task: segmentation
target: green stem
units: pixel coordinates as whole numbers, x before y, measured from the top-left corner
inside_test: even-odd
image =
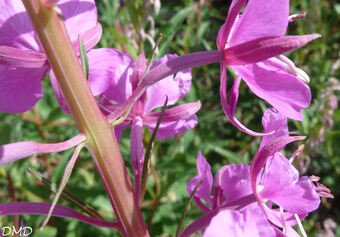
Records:
[[[148,232],[143,219],[138,205],[134,198],[131,182],[129,177],[114,134],[109,123],[98,107],[89,87],[83,71],[79,63],[61,17],[60,18],[52,8],[47,8],[42,5],[39,0],[23,0],[25,7],[46,54],[69,107],[80,131],[86,134],[87,138],[87,146],[95,162],[117,217],[122,233],[126,236],[149,236]]]

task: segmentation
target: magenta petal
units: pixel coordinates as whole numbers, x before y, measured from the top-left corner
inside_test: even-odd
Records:
[[[162,120],[162,123],[170,122],[174,122],[183,119],[185,119],[193,115],[200,109],[201,105],[200,101],[189,103],[184,104],[168,109],[165,110]],[[162,112],[152,112],[154,113],[149,113],[143,116],[143,123],[146,125],[151,125],[155,126],[161,113]]]
[[[255,154],[251,164],[250,177],[252,188],[254,193],[257,193],[256,186],[257,177],[261,170],[264,166],[270,156],[272,156],[275,152],[280,151],[280,149],[291,142],[304,139],[305,137],[301,136],[297,136],[295,137],[281,137],[274,140],[265,146]]]
[[[272,140],[279,137],[288,136],[289,134],[286,116],[279,112],[274,108],[270,109],[267,109],[264,114],[262,118],[262,123],[265,132],[276,131],[272,136]],[[271,136],[267,136],[265,137],[269,137]]]
[[[21,215],[25,214],[38,215],[46,215],[48,212],[51,205],[50,203],[44,203],[22,202],[16,202],[12,203],[6,203],[0,204],[0,216],[7,215]],[[103,227],[118,229],[118,224],[115,222],[111,222],[103,220],[96,219],[92,217],[89,217],[77,212],[70,208],[58,205],[56,205],[52,215],[53,216],[71,218],[76,219],[82,222],[89,224],[98,226]]]
[[[185,131],[193,128],[197,125],[198,121],[196,115],[192,115],[188,117],[174,122],[167,122],[163,123],[163,122],[160,124],[159,129],[156,135],[156,139],[159,140],[163,140],[167,138],[171,138],[177,134],[185,132]],[[146,126],[150,129],[151,133],[155,127],[155,123],[154,125],[150,125]]]
[[[130,82],[132,86],[132,90],[133,92],[142,81],[143,77],[143,76],[147,69],[147,61],[145,57],[144,52],[142,52],[137,59],[134,66],[132,75],[130,78]],[[146,95],[145,92],[134,104],[132,109],[132,113],[140,115],[144,114],[145,109],[145,105]]]
[[[142,52],[137,59],[137,60],[134,67],[132,76],[130,77],[130,81],[132,85],[134,91],[137,86],[142,78],[147,68],[147,61],[145,57],[144,52]]]
[[[225,210],[220,212],[215,216],[211,220],[203,235],[205,237],[213,237],[238,236],[252,236],[256,237],[269,236],[275,236],[274,230],[261,209],[255,204],[245,208],[241,211]]]
[[[8,67],[0,66],[0,110],[5,112],[12,113],[21,113],[26,111],[32,109],[37,102],[43,95],[41,81],[44,77],[47,71],[47,67],[43,67],[40,69],[20,68]]]
[[[176,72],[176,76],[173,79],[178,87],[179,93],[179,98],[183,98],[189,91],[191,86],[191,81],[192,77],[191,74],[191,70],[188,68],[187,68],[180,71]],[[157,66],[161,64],[167,63],[167,62],[172,60],[178,57],[177,55],[173,54],[166,54],[165,56],[158,60],[154,61],[151,65],[150,70],[154,69]]]
[[[269,221],[273,223],[275,225],[281,228],[282,228],[285,226],[293,226],[297,224],[297,221],[294,215],[294,214],[287,212],[282,212],[279,208],[273,209],[270,208],[265,205],[263,205],[263,210],[264,210]],[[308,215],[306,214],[298,214],[299,219],[302,220]]]
[[[224,60],[227,65],[234,65],[236,66],[241,65],[245,65],[259,62],[264,60],[284,53],[300,47],[315,39],[321,36],[317,34],[310,34],[312,35],[294,36],[288,36],[268,37],[260,38],[250,41],[228,48],[224,52]]]
[[[248,3],[243,14],[242,14],[233,31],[228,44],[229,47],[259,38],[273,36],[280,36],[284,35],[288,24],[289,8],[289,0],[282,0],[278,1],[274,0],[252,0],[247,2]]]
[[[174,75],[170,75],[154,84],[150,86],[147,90],[147,101],[145,107],[145,112],[150,112],[154,109],[163,106],[166,96],[168,97],[168,105],[172,105],[176,103],[178,99],[182,98],[189,92],[191,84],[191,69],[185,69],[185,70],[178,72],[174,78]],[[153,62],[150,68],[150,71],[160,65],[165,64],[173,59],[177,58],[177,55],[172,55],[168,54],[160,59]]]
[[[233,165],[229,165],[225,166],[219,170],[215,178],[215,182],[220,182],[226,200],[225,205],[252,193],[252,191],[249,177],[250,173],[250,166],[247,164],[235,164]]]
[[[180,237],[188,237],[192,235],[194,233],[198,231],[207,227],[211,221],[211,219],[219,213],[219,210],[216,209],[205,215],[197,219],[188,226],[185,229],[180,235]]]
[[[27,14],[24,6],[21,0],[0,0],[0,45],[10,46],[15,48],[36,51],[41,51],[40,46],[35,36],[34,30],[30,20]]]
[[[99,48],[101,49],[93,49],[88,52],[89,72],[89,86],[93,95],[96,96],[101,94],[107,90],[112,84],[115,77],[115,73],[118,67],[120,67],[119,63],[119,59],[117,58],[119,54],[118,52],[111,49]]]
[[[0,147],[0,165],[1,165],[21,159],[30,156],[41,153],[45,153],[58,152],[66,150],[71,148],[77,145],[86,139],[85,134],[79,134],[71,139],[64,142],[47,144],[34,142],[30,141],[14,143],[4,145]]]
[[[224,210],[226,211],[221,211],[215,216],[211,220],[209,224],[204,232],[203,237],[215,237],[236,236],[250,236],[259,237],[259,234],[257,233],[256,226],[253,225],[253,223],[245,223],[244,217],[242,212],[230,210]],[[252,228],[251,236],[248,230],[247,232],[247,227]]]
[[[99,42],[102,35],[102,28],[100,24],[98,22],[96,25],[86,31],[81,33],[81,35],[80,35],[85,48],[87,51],[91,49]],[[78,56],[80,55],[79,44],[79,43],[78,39],[74,39],[72,43],[74,49]]]
[[[172,105],[176,103],[178,101],[179,97],[179,89],[177,83],[175,82],[174,81],[172,76],[165,78],[149,87],[146,92],[147,96],[147,102],[146,100],[145,110],[146,112],[150,112],[154,109],[163,106],[166,97],[168,97],[168,105]]]
[[[47,66],[47,59],[44,53],[37,52],[19,49],[8,46],[0,46],[0,64],[2,65],[19,67],[28,68],[40,68],[44,66]]]
[[[218,33],[217,40],[217,45],[219,50],[224,50],[227,43],[228,38],[232,27],[234,23],[236,18],[244,5],[246,2],[246,0],[234,0],[231,5],[228,15],[225,22],[220,29]]]
[[[186,69],[176,73],[176,75],[174,79],[174,81],[178,83],[179,91],[179,97],[180,99],[184,97],[189,93],[191,86],[192,75],[191,74],[191,69]]]
[[[129,78],[132,73],[132,69],[133,59],[128,55],[123,53],[118,50],[114,49],[107,49],[104,48],[100,49],[94,49],[89,52],[89,61],[90,87],[93,94],[97,95],[105,90],[105,95],[110,99],[115,101],[120,104],[121,104],[130,96],[132,88],[130,83]],[[108,85],[109,82],[112,85]]]
[[[65,25],[70,37],[71,41],[78,39],[78,36],[95,26],[97,23],[97,9],[94,0],[80,0],[76,1],[68,0],[59,0],[57,5],[60,9],[65,20]]]
[[[35,51],[41,51],[40,46],[36,38],[31,22],[21,1],[19,0],[2,0],[0,3],[0,45],[6,45],[21,49],[27,49]],[[66,28],[72,41],[78,40],[78,35],[81,35],[96,26],[97,22],[97,9],[93,0],[80,0],[76,1],[66,0],[59,0],[58,5],[65,20]],[[91,44],[97,40],[93,39]]]
[[[289,136],[287,117],[280,113],[277,109],[273,108],[271,109],[267,109],[264,114],[262,118],[262,124],[264,128],[264,132],[269,132],[274,131],[274,133],[263,137],[260,145],[259,150],[263,148],[266,145],[275,139],[280,137]]]
[[[106,49],[111,50],[110,54],[111,54],[109,63],[110,63],[109,70],[105,73],[108,73],[113,78],[111,87],[105,92],[105,96],[119,104],[123,104],[132,93],[132,87],[129,79],[133,72],[133,67],[134,63],[133,58],[129,55],[123,53],[118,50],[112,49]]]
[[[205,200],[208,205],[211,206],[212,202],[211,197],[210,195],[213,182],[213,177],[211,171],[210,166],[206,160],[201,153],[200,151],[197,157],[197,167],[198,175],[188,181],[187,188],[186,188],[189,195],[191,195],[194,190],[196,185],[202,180],[201,184],[198,188],[194,196],[202,199]]]
[[[235,115],[236,109],[237,104],[239,95],[239,86],[241,81],[241,77],[239,76],[237,76],[230,91],[229,96],[229,102],[230,112],[232,115],[233,116]]]
[[[292,214],[306,214],[318,208],[320,202],[320,198],[316,191],[313,183],[306,177],[298,178],[299,174],[295,167],[290,164],[289,160],[279,153],[276,153],[272,159],[268,161],[263,182],[264,187],[260,194],[261,198],[270,200]]]
[[[311,99],[311,93],[309,87],[295,76],[284,70],[283,66],[274,60],[266,60],[262,62],[241,67],[235,67],[235,69],[244,80],[252,91],[261,98],[265,100],[277,109],[282,114],[290,118],[298,120],[302,120],[301,109],[308,107]]]
[[[223,110],[225,114],[229,120],[235,127],[244,132],[250,135],[255,136],[261,136],[266,135],[268,134],[255,132],[249,129],[242,124],[235,118],[234,113],[236,111],[232,111],[232,109],[228,103],[227,98],[227,84],[226,65],[223,63],[221,63],[220,68],[220,91],[221,103]],[[232,103],[233,108],[235,108],[237,100],[238,94],[238,90],[237,86],[239,85],[239,81],[236,81],[235,87],[233,87],[233,92],[231,93],[234,93],[232,100],[233,105]]]
[[[285,235],[289,237],[300,237],[300,236],[292,227],[288,226],[287,227],[285,230]]]

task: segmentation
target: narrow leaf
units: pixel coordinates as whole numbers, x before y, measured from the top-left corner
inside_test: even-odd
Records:
[[[146,70],[145,70],[143,75],[139,81],[138,83],[138,87],[141,84],[144,78],[149,71],[153,60],[155,56],[157,50],[161,40],[162,40],[162,34],[159,34],[159,38],[158,38],[156,43],[153,48],[152,54],[149,60],[148,61]]]
[[[178,237],[182,228],[184,219],[186,215],[190,204],[196,192],[203,181],[204,180],[200,180],[195,187],[195,188],[189,198],[186,205],[181,218],[176,232],[176,237]]]
[[[88,59],[85,47],[82,40],[80,35],[79,34],[78,39],[79,47],[81,60],[81,64],[84,72],[87,79],[89,79],[89,68]]]
[[[134,27],[137,32],[139,31],[139,26],[138,15],[137,10],[135,4],[131,1],[133,0],[126,0],[125,2],[132,22]]]
[[[44,230],[43,229],[48,222],[50,217],[51,217],[53,210],[64,188],[69,179],[75,163],[78,157],[81,150],[84,146],[84,144],[81,144],[77,146],[75,151],[67,165],[60,185],[56,193],[49,211],[41,227],[41,230]]]
[[[90,216],[97,219],[104,220],[104,218],[99,214],[95,208],[84,202],[79,198],[75,196],[70,192],[65,189],[65,190],[62,191],[61,196],[64,199],[75,205]],[[52,183],[40,174],[29,169],[27,169],[27,173],[28,172],[50,189],[52,192],[56,193],[57,191],[58,186],[54,183]]]
[[[159,117],[156,125],[149,142],[147,146],[144,160],[142,173],[141,182],[141,200],[143,200],[145,192],[146,182],[148,171],[149,162],[151,157],[152,150],[155,138],[157,133],[164,114],[168,101],[168,97],[166,97],[161,113]]]

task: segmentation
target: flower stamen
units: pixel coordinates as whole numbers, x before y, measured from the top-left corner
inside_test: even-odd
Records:
[[[296,214],[294,214],[294,215],[296,219],[300,230],[303,237],[307,237],[307,235],[304,229],[300,219],[298,215]]]
[[[330,189],[329,189],[325,186],[317,181],[321,180],[320,179],[320,177],[313,175],[308,177],[310,178],[309,179],[316,184],[316,189],[315,187],[316,192],[320,195],[319,196],[326,198],[334,198],[334,195],[332,194],[331,193]]]
[[[299,79],[305,83],[309,83],[310,81],[310,79],[306,72],[301,69],[296,67],[294,63],[288,58],[283,55],[279,55],[281,56],[278,56],[278,59],[285,64],[286,69],[288,72],[289,73],[295,76]]]

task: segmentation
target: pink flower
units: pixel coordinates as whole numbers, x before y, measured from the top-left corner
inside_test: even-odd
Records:
[[[41,81],[50,69],[50,66],[35,33],[32,25],[23,5],[21,0],[2,0],[0,3],[0,110],[11,113],[20,113],[31,109],[43,95]],[[78,38],[79,34],[83,40],[87,50],[91,49],[99,40],[101,36],[101,27],[97,22],[97,10],[93,0],[59,0],[57,6],[61,11],[65,21],[65,25],[76,52],[79,53]]]
[[[318,181],[317,177],[299,177],[299,173],[286,157],[279,153],[285,145],[293,141],[303,139],[303,137],[288,137],[287,118],[274,109],[266,110],[263,119],[264,132],[275,131],[272,135],[264,136],[259,149],[255,155],[251,165],[245,164],[228,165],[223,167],[218,171],[213,180],[209,165],[203,156],[199,153],[197,160],[198,175],[189,181],[187,187],[187,192],[191,194],[198,182],[202,181],[194,196],[195,203],[205,214],[187,227],[183,232],[181,236],[187,236],[205,227],[204,236],[223,236],[227,233],[232,236],[246,236],[252,232],[251,236],[276,236],[283,228],[283,233],[288,236],[295,236],[296,232],[291,228],[308,215],[308,213],[317,209],[320,203],[320,196],[331,197],[330,190],[318,183],[316,187],[313,182]],[[273,204],[277,204],[280,208],[273,208]],[[213,196],[210,195],[213,186]]]
[[[167,97],[168,99],[168,105],[174,105],[177,101],[185,96],[189,92],[191,84],[191,73],[190,69],[177,72],[176,75],[170,75],[147,88],[140,98],[134,103],[132,108],[127,117],[122,124],[115,126],[116,137],[120,139],[122,131],[127,127],[131,125],[131,161],[135,176],[135,192],[138,199],[139,197],[139,186],[144,159],[143,142],[143,126],[148,127],[152,133],[157,123],[161,112],[151,112],[155,109],[162,107]],[[117,110],[135,91],[147,67],[145,58],[143,52],[139,57],[136,62],[128,55],[114,49],[106,49],[111,53],[110,57],[107,57],[102,61],[111,63],[105,69],[112,79],[112,84],[101,96],[99,100],[99,104],[105,114],[110,114]],[[179,105],[165,110],[165,112],[156,135],[156,139],[161,140],[172,137],[177,134],[197,126],[197,118],[195,114],[200,108],[201,104],[198,101],[190,103]],[[151,64],[150,70],[177,57],[176,55],[166,55],[162,58],[155,61]],[[100,78],[96,77],[95,84]],[[90,67],[90,75],[91,73],[91,65]]]
[[[250,180],[252,189],[258,201],[259,205],[263,210],[270,221],[277,226],[285,230],[307,216],[309,212],[311,212],[318,208],[320,201],[320,196],[327,197],[332,197],[329,190],[323,186],[319,185],[315,186],[312,178],[305,176],[299,178],[299,172],[291,163],[287,158],[283,156],[280,152],[288,143],[298,140],[304,139],[304,137],[288,137],[287,118],[275,109],[271,109],[266,111],[262,119],[265,132],[276,130],[274,134],[264,137],[261,143],[260,148],[253,158],[250,170]],[[271,208],[273,202],[281,208]]]
[[[234,126],[247,133],[258,136],[263,134],[254,132],[242,125],[235,117],[235,113],[238,96],[238,88],[242,78],[251,90],[258,96],[266,101],[288,117],[298,120],[302,120],[301,109],[305,108],[310,104],[311,95],[309,87],[299,80],[297,76],[290,72],[285,64],[281,61],[272,57],[276,56],[288,51],[299,47],[320,36],[316,34],[301,36],[284,36],[286,31],[289,19],[289,0],[278,1],[270,0],[250,0],[241,16],[239,13],[246,1],[244,0],[234,0],[231,6],[225,23],[220,30],[217,39],[217,43],[218,49],[224,53],[224,59],[221,63],[221,85],[220,90],[222,106],[226,115]],[[229,64],[238,75],[229,94],[229,103],[227,99],[226,86],[227,77],[226,74],[226,66]]]
[[[209,165],[200,152],[197,158],[198,175],[189,181],[187,187],[187,192],[191,194],[198,182],[202,181],[194,196],[194,200],[196,204],[205,214],[191,224],[182,232],[181,236],[185,237],[201,229],[205,228],[203,236],[207,237],[212,236],[216,237],[221,236],[247,236],[274,236],[274,229],[267,219],[265,215],[255,202],[256,200],[252,192],[249,177],[249,172],[250,168],[248,164],[237,164],[224,166],[216,173],[214,181],[211,173]],[[213,197],[211,197],[211,190],[213,186]],[[202,200],[206,203],[205,205]]]
[[[133,107],[123,124],[119,125],[115,127],[117,137],[120,138],[122,130],[126,127],[136,123],[137,118],[152,132],[157,122],[160,112],[151,112],[155,109],[162,107],[167,96],[168,98],[168,106],[174,105],[177,101],[185,96],[189,92],[191,84],[191,73],[190,68],[176,73],[176,76],[170,75],[147,88],[145,93],[135,102]],[[135,63],[130,56],[114,49],[108,49],[116,55],[112,53],[110,58],[106,58],[104,61],[116,62],[112,65],[119,65],[119,67],[108,67],[107,73],[111,74],[112,80],[112,84],[101,96],[99,100],[99,105],[106,114],[113,112],[131,96],[134,91],[146,68],[146,60],[143,53]],[[197,123],[197,118],[195,114],[200,109],[200,102],[198,101],[173,107],[166,110],[156,137],[159,140],[172,137],[176,134],[183,132],[194,127]],[[176,55],[166,55],[162,58],[155,61],[151,64],[150,70],[177,57]]]

